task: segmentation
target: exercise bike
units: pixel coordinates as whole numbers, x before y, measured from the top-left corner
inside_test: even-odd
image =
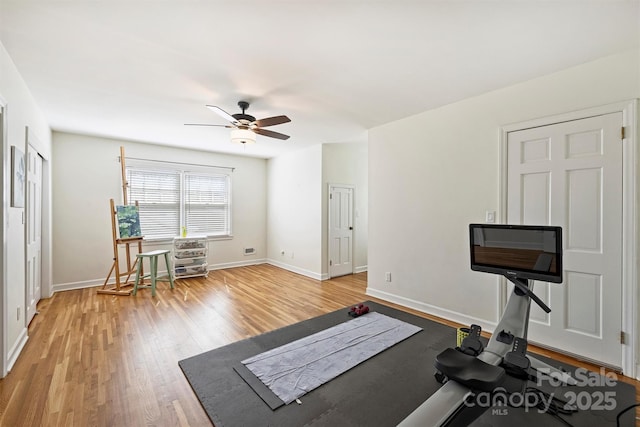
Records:
[[[480,339],[481,328],[475,324],[471,326],[469,335],[464,339],[459,347],[446,349],[435,357],[436,380],[444,384],[441,388],[398,425],[402,427],[424,426],[437,427],[460,427],[469,425],[490,407],[478,401],[478,396],[498,392],[506,394],[522,393],[527,382],[545,375],[562,385],[574,385],[578,382],[568,374],[526,354],[527,346],[527,333],[531,299],[547,313],[552,310],[532,292],[533,278],[560,283],[562,279],[562,255],[561,228],[553,227],[470,224],[471,264],[473,270],[503,274],[514,286],[501,319],[485,349]],[[540,245],[537,257],[526,268],[521,264],[513,269],[513,260]],[[496,242],[511,242],[504,248],[496,248]],[[519,241],[523,247],[514,246]],[[488,255],[489,251],[500,255]]]

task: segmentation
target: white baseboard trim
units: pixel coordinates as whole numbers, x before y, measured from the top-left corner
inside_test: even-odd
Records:
[[[216,270],[231,268],[241,267],[246,266],[257,265],[267,263],[267,259],[252,259],[252,260],[232,262],[226,263],[221,263],[207,266],[209,271]]]
[[[294,266],[271,259],[267,259],[266,262],[267,263],[286,270],[317,280],[328,280],[328,274],[323,274],[311,271]]]
[[[54,284],[52,288],[52,294],[63,291],[74,290],[100,286],[104,285],[104,279],[94,279],[92,280],[65,283],[59,284]],[[114,284],[113,279],[107,283],[110,285]]]
[[[104,278],[96,279],[58,284],[53,284],[53,293],[62,291],[82,289],[87,288],[101,286],[104,284]],[[251,260],[241,261],[237,262],[223,263],[208,265],[208,269],[209,271],[222,269],[261,264],[268,262],[264,259],[253,259]],[[168,271],[164,270],[158,272],[158,276],[166,275]],[[111,279],[106,285],[115,285],[115,279]],[[132,275],[132,279],[135,279],[135,275]]]
[[[435,306],[422,302],[375,289],[367,287],[366,294],[387,301],[392,302],[410,308],[451,321],[466,325],[477,324],[482,327],[483,332],[484,331],[493,333],[498,323],[484,319],[476,318],[454,311]]]
[[[354,270],[354,273],[358,273],[367,272],[368,270],[368,266],[366,265],[362,266],[356,266]]]
[[[28,328],[23,328],[18,338],[9,351],[7,355],[7,365],[6,369],[8,373],[9,372],[17,360],[19,355],[26,344],[28,340]]]
[[[267,263],[292,272],[317,280],[325,280],[329,279],[328,273],[322,274],[297,267],[271,259],[260,258],[262,259],[255,259],[233,262],[213,264],[208,264],[208,270],[210,271],[231,268],[263,264]],[[70,290],[74,290],[100,286],[104,285],[104,278],[90,280],[57,284],[53,284],[53,293]],[[157,275],[165,275],[167,271],[159,271]],[[111,285],[115,284],[113,278],[106,284]]]

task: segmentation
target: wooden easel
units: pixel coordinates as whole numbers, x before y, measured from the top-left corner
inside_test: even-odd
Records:
[[[117,212],[115,206],[114,200],[110,198],[110,203],[112,226],[113,252],[114,251],[113,263],[106,279],[101,289],[97,291],[100,294],[129,295],[133,289],[122,289],[126,286],[131,286],[134,284],[129,282],[131,275],[136,273],[137,257],[133,265],[131,262],[131,251],[130,246],[137,243],[138,249],[138,253],[142,253],[142,243],[143,237],[118,238]],[[125,244],[126,260],[126,271],[121,272],[119,258],[119,246]],[[112,288],[107,288],[107,284],[113,272],[115,271],[115,284]],[[126,277],[123,282],[120,278],[126,275]]]
[[[136,274],[137,256],[133,265],[131,262],[131,251],[130,246],[137,243],[137,247],[138,253],[142,253],[142,243],[143,237],[118,238],[118,227],[117,214],[114,199],[110,199],[110,210],[112,226],[112,236],[114,257],[112,266],[102,287],[96,292],[100,294],[125,295],[130,295],[133,289],[123,289],[123,287],[134,285],[128,282],[132,274]],[[120,151],[121,171],[122,177],[123,201],[126,206],[127,203],[127,187],[124,151],[124,147],[120,146]],[[125,244],[126,262],[126,271],[121,272],[119,260],[119,246]],[[115,285],[107,289],[107,284],[113,272],[115,271]],[[126,277],[123,282],[120,278],[126,275]]]

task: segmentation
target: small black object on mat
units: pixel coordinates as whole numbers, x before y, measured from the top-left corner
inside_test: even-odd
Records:
[[[349,320],[343,309],[219,348],[182,360],[179,364],[206,412],[216,427],[235,426],[300,426],[305,425],[326,426],[396,426],[441,386],[434,378],[434,362],[436,355],[445,349],[456,345],[456,329],[376,303],[367,301],[369,309],[421,327],[422,331],[384,351],[307,394],[301,398],[302,405],[294,403],[272,410],[235,371],[234,367],[247,358]],[[480,427],[493,426],[561,426],[566,425],[551,415],[539,413],[537,409],[508,408],[490,409],[472,425]],[[595,411],[583,410],[563,417],[574,426],[616,426],[616,414],[635,401],[635,390],[633,386],[618,381],[615,386],[606,390],[615,393],[616,409],[612,411]],[[566,401],[565,393],[587,393],[595,399],[595,392],[603,392],[604,388],[580,387],[563,387],[551,390],[558,397]],[[575,367],[540,357],[555,367],[561,366],[574,373]],[[622,420],[622,425],[634,426],[633,411],[629,411],[629,420]],[[549,392],[544,383],[541,388]]]

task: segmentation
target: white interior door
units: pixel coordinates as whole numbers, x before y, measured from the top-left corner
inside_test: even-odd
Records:
[[[329,232],[329,276],[334,277],[353,273],[353,198],[354,188],[350,186],[329,185],[329,216],[328,220]]]
[[[26,206],[27,222],[26,233],[27,237],[26,256],[26,277],[27,283],[26,320],[28,325],[37,312],[37,303],[41,299],[42,267],[41,255],[42,215],[42,158],[34,147],[29,144],[27,152],[27,183]]]
[[[557,225],[563,226],[564,264],[564,279],[562,284],[535,282],[534,292],[550,306],[552,312],[548,315],[532,303],[529,340],[612,366],[622,367],[622,344],[620,340],[622,321],[622,146],[621,138],[622,113],[613,113],[562,123],[508,133],[507,223]]]

